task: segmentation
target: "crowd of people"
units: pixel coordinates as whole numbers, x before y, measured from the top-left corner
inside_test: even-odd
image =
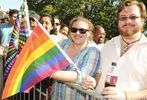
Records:
[[[145,78],[147,75],[147,53],[146,55],[147,47],[147,40],[143,32],[144,27],[147,15],[146,14],[146,8],[143,3],[136,0],[125,0],[120,4],[117,12],[118,26],[118,30],[120,33],[120,35],[112,38],[111,40],[106,41],[106,31],[103,26],[99,25],[95,25],[95,28],[89,20],[81,16],[76,16],[69,22],[69,26],[62,23],[60,19],[56,17],[52,17],[50,14],[46,13],[41,14],[38,19],[31,15],[29,19],[30,23],[30,31],[31,33],[39,21],[47,31],[53,40],[57,42],[74,63],[74,65],[70,65],[64,69],[56,72],[51,75],[52,76],[46,80],[53,80],[52,84],[50,84],[51,88],[51,100],[62,100],[65,95],[67,100],[71,99],[73,91],[73,88],[66,86],[65,82],[71,82],[76,83],[82,86],[84,90],[90,89],[94,89],[105,98],[112,99],[132,100],[137,99],[147,99],[147,79]],[[0,24],[0,55],[7,56],[5,49],[9,46],[10,41],[12,32],[15,27],[16,21],[19,12],[15,9],[9,11],[7,20]],[[85,94],[77,91],[76,94],[76,100],[85,100],[86,98]],[[107,87],[106,85],[106,78],[108,74],[110,83]],[[114,83],[115,80],[115,84],[112,85],[111,83]],[[58,82],[55,84],[56,80]],[[62,91],[66,90],[66,92]]]

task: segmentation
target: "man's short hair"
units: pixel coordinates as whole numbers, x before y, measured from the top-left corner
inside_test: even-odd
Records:
[[[18,14],[18,10],[16,9],[10,9],[9,12],[9,16],[12,16],[14,14]]]
[[[50,20],[52,25],[54,25],[54,20],[51,15],[47,13],[43,13],[42,15],[41,13],[40,19],[41,21],[42,17],[49,17]]]

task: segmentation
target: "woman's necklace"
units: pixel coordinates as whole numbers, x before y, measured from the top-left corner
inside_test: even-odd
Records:
[[[124,49],[124,53],[127,52],[130,47],[130,45],[131,45],[139,41],[140,41],[140,40],[142,36],[142,34],[139,39],[136,40],[129,43],[130,42],[125,41],[123,37],[122,36],[122,41],[127,45],[122,49]]]

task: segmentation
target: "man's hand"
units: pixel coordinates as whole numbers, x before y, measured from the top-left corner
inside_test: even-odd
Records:
[[[102,95],[107,98],[112,99],[120,99],[125,100],[126,99],[125,92],[121,91],[118,89],[114,87],[105,87],[103,90]]]

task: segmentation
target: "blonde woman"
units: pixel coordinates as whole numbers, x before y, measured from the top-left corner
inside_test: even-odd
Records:
[[[70,38],[64,40],[59,43],[62,48],[72,60],[81,72],[83,74],[87,74],[91,76],[94,76],[98,69],[99,65],[99,59],[100,53],[95,44],[91,44],[94,43],[90,41],[92,41],[92,37],[93,25],[88,19],[81,17],[76,17],[72,19],[70,23],[70,34],[69,32]],[[67,85],[65,89],[65,84],[62,82],[58,81],[58,83],[57,84],[53,84],[52,96],[52,100],[62,100],[65,95],[65,100],[71,100],[72,98],[73,89],[68,86]],[[52,78],[59,80],[62,80],[64,79],[64,77],[74,76],[74,74],[70,73],[67,76],[67,73],[62,73],[62,76],[60,70],[60,75],[58,71],[57,72],[53,74]],[[77,92],[76,95],[76,100],[83,100],[87,97],[85,95],[79,92]],[[75,71],[76,69],[72,64],[65,69],[64,68],[65,72],[71,71],[71,70]],[[71,77],[73,78],[69,78],[70,80],[75,78]],[[80,80],[76,81],[79,83]],[[66,92],[63,90],[66,89]]]

